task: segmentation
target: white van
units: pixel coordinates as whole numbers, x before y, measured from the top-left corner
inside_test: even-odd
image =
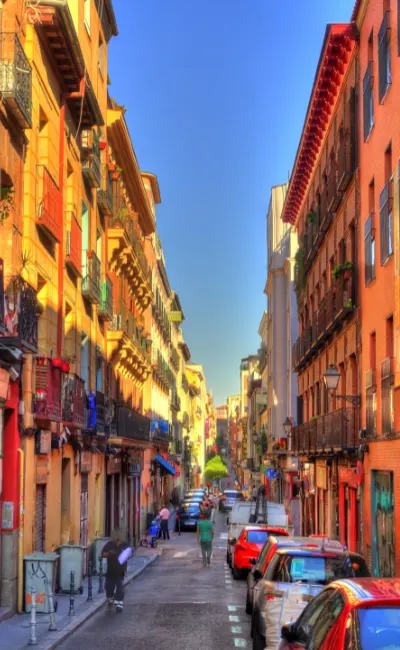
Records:
[[[243,528],[250,523],[250,516],[255,512],[255,502],[236,502],[227,520],[228,526],[227,559],[229,566],[231,566],[232,556],[232,548],[230,542],[232,538],[238,539]],[[283,504],[271,502],[267,502],[267,521],[264,521],[262,511],[258,517],[258,521],[254,524],[275,526],[287,529],[293,536],[293,527],[289,526],[288,521],[288,517]]]

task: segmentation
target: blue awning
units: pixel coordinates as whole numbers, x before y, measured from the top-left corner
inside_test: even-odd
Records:
[[[166,471],[168,471],[171,475],[175,476],[176,475],[176,471],[174,467],[167,462],[162,456],[156,454],[155,459]]]

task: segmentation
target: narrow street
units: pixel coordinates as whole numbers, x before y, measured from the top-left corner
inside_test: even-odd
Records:
[[[245,592],[245,581],[235,582],[226,564],[226,515],[216,513],[215,522],[214,550],[211,569],[203,568],[195,533],[185,532],[179,537],[174,534],[160,559],[127,587],[124,612],[121,616],[105,608],[59,647],[63,650],[86,650],[91,647],[101,650],[133,648],[137,650],[172,647],[176,650],[224,650],[250,647],[249,635],[250,619],[244,612]]]

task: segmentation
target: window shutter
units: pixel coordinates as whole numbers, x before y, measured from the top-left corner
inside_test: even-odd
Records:
[[[363,122],[364,140],[366,140],[369,134],[371,121],[370,108],[371,79],[370,70],[370,64],[369,64],[366,71],[363,82]]]
[[[350,93],[348,104],[349,126],[350,136],[350,140],[349,145],[350,149],[349,154],[351,169],[352,171],[356,169],[358,165],[358,116],[357,103],[358,105],[356,88],[352,87]]]

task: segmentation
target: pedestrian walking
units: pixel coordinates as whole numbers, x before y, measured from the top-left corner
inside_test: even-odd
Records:
[[[170,512],[167,505],[165,504],[163,508],[161,509],[160,514],[160,519],[161,531],[164,540],[166,539],[170,540],[169,529],[169,521],[171,513]]]
[[[123,580],[127,570],[127,561],[120,563],[120,557],[123,552],[129,549],[129,545],[124,541],[124,534],[120,529],[116,529],[112,532],[111,541],[107,542],[103,548],[101,557],[107,559],[106,588],[106,595],[109,607],[115,606],[117,612],[123,612],[124,590]]]
[[[203,517],[199,519],[197,526],[197,538],[200,544],[203,558],[203,566],[211,566],[212,545],[213,535],[214,535],[213,522],[208,518],[203,515]]]

